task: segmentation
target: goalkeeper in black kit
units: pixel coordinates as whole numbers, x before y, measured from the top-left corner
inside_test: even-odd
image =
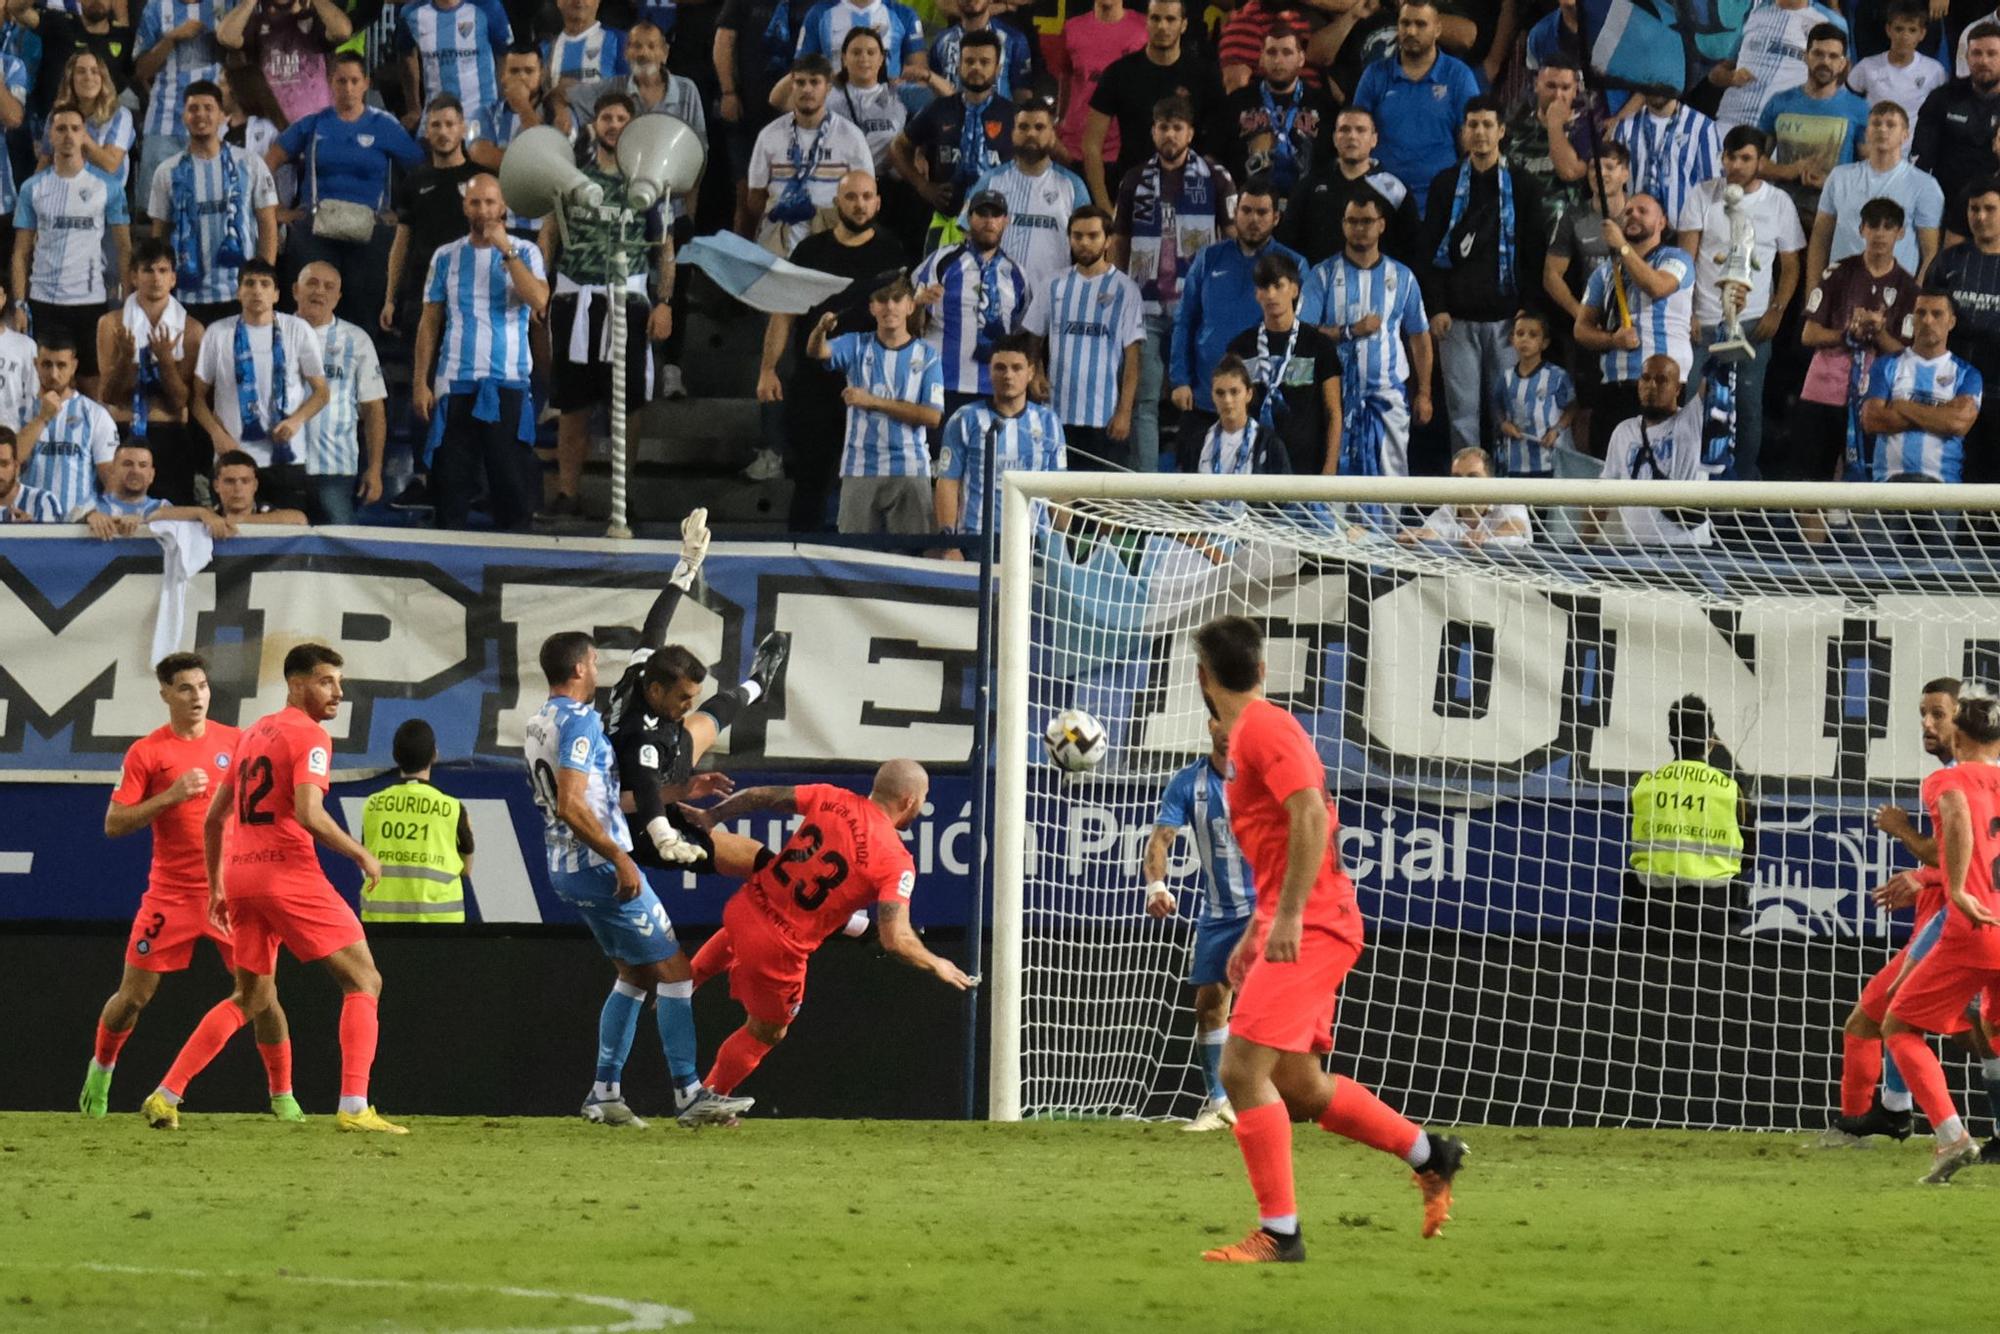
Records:
[[[738,878],[750,876],[764,845],[723,829],[707,830],[681,816],[679,802],[730,794],[734,784],[723,773],[695,773],[693,768],[746,707],[779,698],[790,648],[790,634],[773,631],[758,643],[747,678],[695,707],[708,676],[707,666],[687,648],[665,642],[676,609],[699,575],[710,538],[704,509],[695,509],[682,524],[682,555],[642,626],[640,642],[612,693],[605,724],[617,759],[622,804],[635,831],[633,857],[640,865],[671,870],[712,871]]]

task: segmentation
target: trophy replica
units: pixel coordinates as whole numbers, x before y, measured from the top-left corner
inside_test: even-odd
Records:
[[[1729,222],[1728,248],[1715,257],[1722,270],[1718,280],[1722,301],[1722,339],[1709,347],[1709,356],[1731,361],[1754,358],[1754,351],[1740,323],[1740,311],[1751,290],[1753,272],[1759,267],[1754,254],[1755,232],[1743,209],[1744,190],[1731,182],[1723,192],[1724,209]]]

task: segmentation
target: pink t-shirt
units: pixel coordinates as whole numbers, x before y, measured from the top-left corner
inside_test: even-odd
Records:
[[[267,81],[289,124],[331,105],[331,97],[327,82],[327,55],[331,47],[319,17],[309,6],[296,12],[267,2],[260,10],[253,23],[260,62]]]
[[[1080,168],[1090,100],[1105,69],[1114,61],[1145,46],[1148,32],[1143,11],[1127,7],[1120,22],[1104,23],[1090,9],[1066,23],[1058,40],[1046,43],[1045,56],[1052,72],[1066,92],[1067,103],[1059,130],[1059,140]],[[1114,119],[1107,131],[1104,158],[1108,165],[1117,159],[1120,147],[1118,126]]]

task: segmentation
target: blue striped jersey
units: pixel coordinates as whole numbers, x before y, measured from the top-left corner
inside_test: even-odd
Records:
[[[136,500],[127,500],[105,493],[97,497],[92,507],[98,512],[115,517],[149,518],[153,513],[168,506],[168,500],[144,494]]]
[[[1206,755],[1176,773],[1165,789],[1154,825],[1176,829],[1192,827],[1204,898],[1203,921],[1233,921],[1249,916],[1255,909],[1255,890],[1250,871],[1231,830],[1223,777]]]
[[[27,296],[34,300],[65,305],[102,304],[106,299],[105,268],[105,238],[107,225],[130,224],[124,189],[113,176],[86,162],[74,176],[65,177],[52,165],[28,177],[13,208],[15,229],[35,231]]]
[[[1035,292],[1024,320],[1024,329],[1046,339],[1052,407],[1065,425],[1097,428],[1107,425],[1115,414],[1126,349],[1144,339],[1142,294],[1136,282],[1119,268],[1108,268],[1098,275],[1085,275],[1071,268]]]
[[[1025,172],[1017,161],[990,168],[979,176],[965,197],[968,201],[986,190],[995,190],[1008,200],[1008,224],[1002,239],[1002,250],[1020,267],[1033,294],[1071,266],[1066,227],[1073,212],[1091,202],[1087,186],[1075,172],[1048,160],[1039,176]],[[967,226],[967,214],[961,210],[960,226]]]
[[[986,358],[977,355],[984,344],[990,354],[991,341],[1020,328],[1029,296],[1023,271],[999,248],[983,263],[969,243],[938,250],[926,257],[911,276],[918,290],[935,283],[943,287],[943,296],[933,309],[925,337],[940,355],[944,387],[949,392],[986,395],[992,391]]]
[[[995,90],[1000,97],[1010,99],[1029,90],[1023,85],[1033,69],[1029,42],[1022,32],[1007,23],[989,22],[986,29],[1001,39],[1002,47]],[[959,82],[960,51],[965,33],[962,25],[955,24],[941,32],[931,46],[929,57],[931,71],[942,75],[952,84],[955,91],[962,92]]]
[[[432,0],[404,5],[398,15],[398,50],[417,52],[424,103],[442,92],[458,96],[466,119],[477,117],[500,99],[495,52],[506,49],[513,36],[504,14],[497,6],[490,9],[475,0],[462,0],[452,8],[441,8]]]
[[[25,106],[31,81],[27,67],[19,57],[10,53],[0,52],[0,82],[14,98]],[[16,198],[16,186],[14,168],[9,154],[0,154],[0,208],[13,209]],[[126,126],[126,142],[123,146],[129,148],[131,119],[129,111],[120,106],[108,124],[116,125],[121,118]],[[91,133],[91,139],[96,140],[98,135]]]
[[[161,41],[165,33],[192,19],[200,20],[205,30],[190,40],[173,44],[147,95],[143,131],[148,137],[158,135],[182,142],[186,138],[181,116],[187,86],[198,80],[215,80],[220,74],[222,52],[214,38],[214,30],[229,7],[223,0],[147,0],[132,44],[135,52],[146,53]]]
[[[231,209],[239,210],[246,255],[254,254],[259,236],[256,209],[277,206],[277,188],[273,177],[261,156],[225,143],[214,158],[194,157],[193,205],[200,261],[200,281],[178,286],[175,297],[188,304],[234,302],[237,298],[238,266],[218,264],[217,257],[227,237]],[[165,220],[170,239],[178,208],[172,187],[176,167],[191,154],[184,151],[167,158],[152,178],[147,213],[156,220]],[[233,155],[242,187],[232,200],[229,193],[223,154]]]
[[[1670,117],[1661,118],[1644,107],[1612,128],[1609,138],[1625,147],[1630,154],[1630,191],[1652,195],[1661,205],[1669,222],[1679,218],[1688,191],[1695,185],[1721,174],[1722,139],[1712,119],[1682,103]]]
[[[493,379],[513,383],[529,382],[533,369],[529,339],[530,311],[507,277],[505,260],[497,246],[475,246],[467,236],[441,247],[433,256],[425,289],[425,301],[443,305],[445,321],[435,378],[444,385]],[[510,237],[511,247],[536,277],[546,277],[542,255],[536,244]]]
[[[630,851],[632,843],[627,821],[619,805],[620,788],[615,755],[596,709],[564,696],[552,696],[525,726],[523,749],[535,800],[542,811],[549,871],[558,872],[583,871],[610,863],[584,844],[557,812],[558,772],[567,769],[585,774],[585,803],[609,838],[619,847]]]
[[[1021,412],[1011,418],[1001,415],[988,400],[961,407],[945,425],[937,476],[962,483],[960,512],[947,520],[959,533],[974,534],[982,532],[985,485],[985,458],[989,441],[994,448],[996,482],[1007,470],[1058,471],[1067,469],[1065,438],[1056,414],[1045,405],[1029,401]],[[996,494],[994,512],[996,532],[999,524],[999,498]]]
[[[520,116],[505,99],[501,98],[483,112],[477,121],[468,121],[465,137],[467,144],[485,141],[504,151],[521,129]],[[524,217],[509,208],[506,215],[506,226],[513,230],[538,230],[542,219]]]
[[[1766,104],[1776,92],[1805,84],[1807,76],[1806,59],[1807,34],[1816,26],[1828,22],[1846,31],[1848,21],[1834,10],[1817,3],[1789,9],[1770,0],[1759,0],[1743,19],[1735,62],[1738,70],[1748,70],[1753,77],[1749,83],[1725,88],[1714,118],[1722,131],[1740,125],[1759,125]],[[1913,123],[1918,108],[1911,109]]]
[[[368,334],[358,326],[336,317],[327,326],[313,330],[320,343],[322,364],[330,395],[327,405],[307,423],[304,432],[303,462],[309,476],[348,476],[360,473],[361,404],[385,400],[386,389],[376,348]]]
[[[1877,359],[1872,371],[1866,397],[1881,400],[1900,399],[1938,407],[1961,397],[1970,396],[1978,405],[1984,386],[1980,372],[1967,361],[1947,351],[1936,358],[1922,358],[1911,348],[1896,355]],[[1898,478],[1925,477],[1935,481],[1954,483],[1962,481],[1965,442],[1961,436],[1942,436],[1913,428],[1896,433],[1875,435],[1873,480],[1886,481]]]
[[[124,106],[114,104],[112,114],[103,122],[85,120],[85,130],[89,141],[100,147],[112,147],[125,150],[128,156],[115,176],[122,188],[129,182],[132,164],[130,155],[136,143],[136,122],[132,112]],[[39,154],[46,159],[53,158],[53,148],[45,126],[38,147]],[[0,178],[9,182],[6,207],[12,208],[11,165],[0,165]],[[4,70],[7,57],[0,54],[0,70]]]
[[[1689,334],[1692,315],[1694,260],[1683,250],[1662,244],[1644,256],[1647,265],[1676,277],[1678,287],[1664,299],[1655,299],[1629,279],[1624,286],[1632,321],[1639,334],[1640,346],[1633,350],[1610,349],[1599,356],[1602,376],[1606,383],[1634,382],[1639,378],[1644,361],[1654,355],[1668,355],[1679,365],[1684,382],[1691,374],[1693,353]],[[1615,256],[1602,262],[1589,278],[1582,304],[1602,313],[1601,327],[1609,330],[1618,327],[1615,277],[1620,261]]]
[[[73,390],[41,435],[20,476],[24,483],[50,493],[60,514],[67,516],[92,506],[99,490],[97,466],[110,462],[119,439],[115,423],[103,406]]]
[[[842,49],[847,33],[857,27],[869,27],[878,33],[885,49],[885,79],[900,78],[907,57],[925,53],[921,21],[913,9],[894,0],[877,0],[865,5],[855,5],[846,0],[822,0],[806,16],[800,26],[796,55],[823,55],[840,69]]]
[[[1496,434],[1502,475],[1510,476],[1552,476],[1554,468],[1554,446],[1543,444],[1543,437],[1556,426],[1575,400],[1574,384],[1566,370],[1545,359],[1533,372],[1523,377],[1515,366],[1503,370],[1492,391],[1495,421],[1511,423],[1523,433],[1519,440]],[[1566,430],[1557,443],[1567,441]]]
[[[627,33],[620,29],[607,27],[601,22],[594,22],[578,35],[560,32],[542,44],[546,70],[545,79],[551,83],[565,79],[588,81],[622,76],[628,73],[626,51]]]
[[[0,523],[18,522],[57,523],[63,520],[64,514],[51,494],[44,490],[23,483],[16,486],[12,497],[0,499]],[[17,520],[17,515],[25,517]]]
[[[1381,328],[1366,337],[1342,342],[1342,393],[1389,396],[1399,401],[1411,372],[1404,338],[1428,331],[1428,319],[1417,280],[1409,267],[1385,256],[1369,269],[1358,266],[1342,251],[1315,265],[1302,284],[1298,320],[1322,327],[1349,326],[1373,315],[1381,317]]]
[[[11,328],[0,329],[0,425],[19,433],[35,412],[40,391],[39,375],[36,367],[37,347],[32,338]]]
[[[943,410],[944,392],[938,353],[925,341],[911,336],[901,347],[890,348],[872,332],[843,334],[831,341],[826,364],[831,371],[846,373],[848,384],[879,397]],[[840,473],[841,477],[931,476],[926,428],[900,422],[876,410],[848,407]]]

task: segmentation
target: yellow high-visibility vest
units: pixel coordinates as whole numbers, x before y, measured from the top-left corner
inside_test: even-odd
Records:
[[[457,848],[462,807],[460,801],[419,780],[408,780],[377,791],[363,804],[362,843],[382,863],[383,878],[372,887],[363,887],[361,916],[364,921],[449,923],[464,922],[463,858]]]
[[[1680,759],[1643,776],[1632,792],[1631,870],[1649,878],[1691,881],[1726,881],[1740,874],[1744,840],[1738,817],[1740,794],[1737,782],[1727,774],[1701,761]]]

